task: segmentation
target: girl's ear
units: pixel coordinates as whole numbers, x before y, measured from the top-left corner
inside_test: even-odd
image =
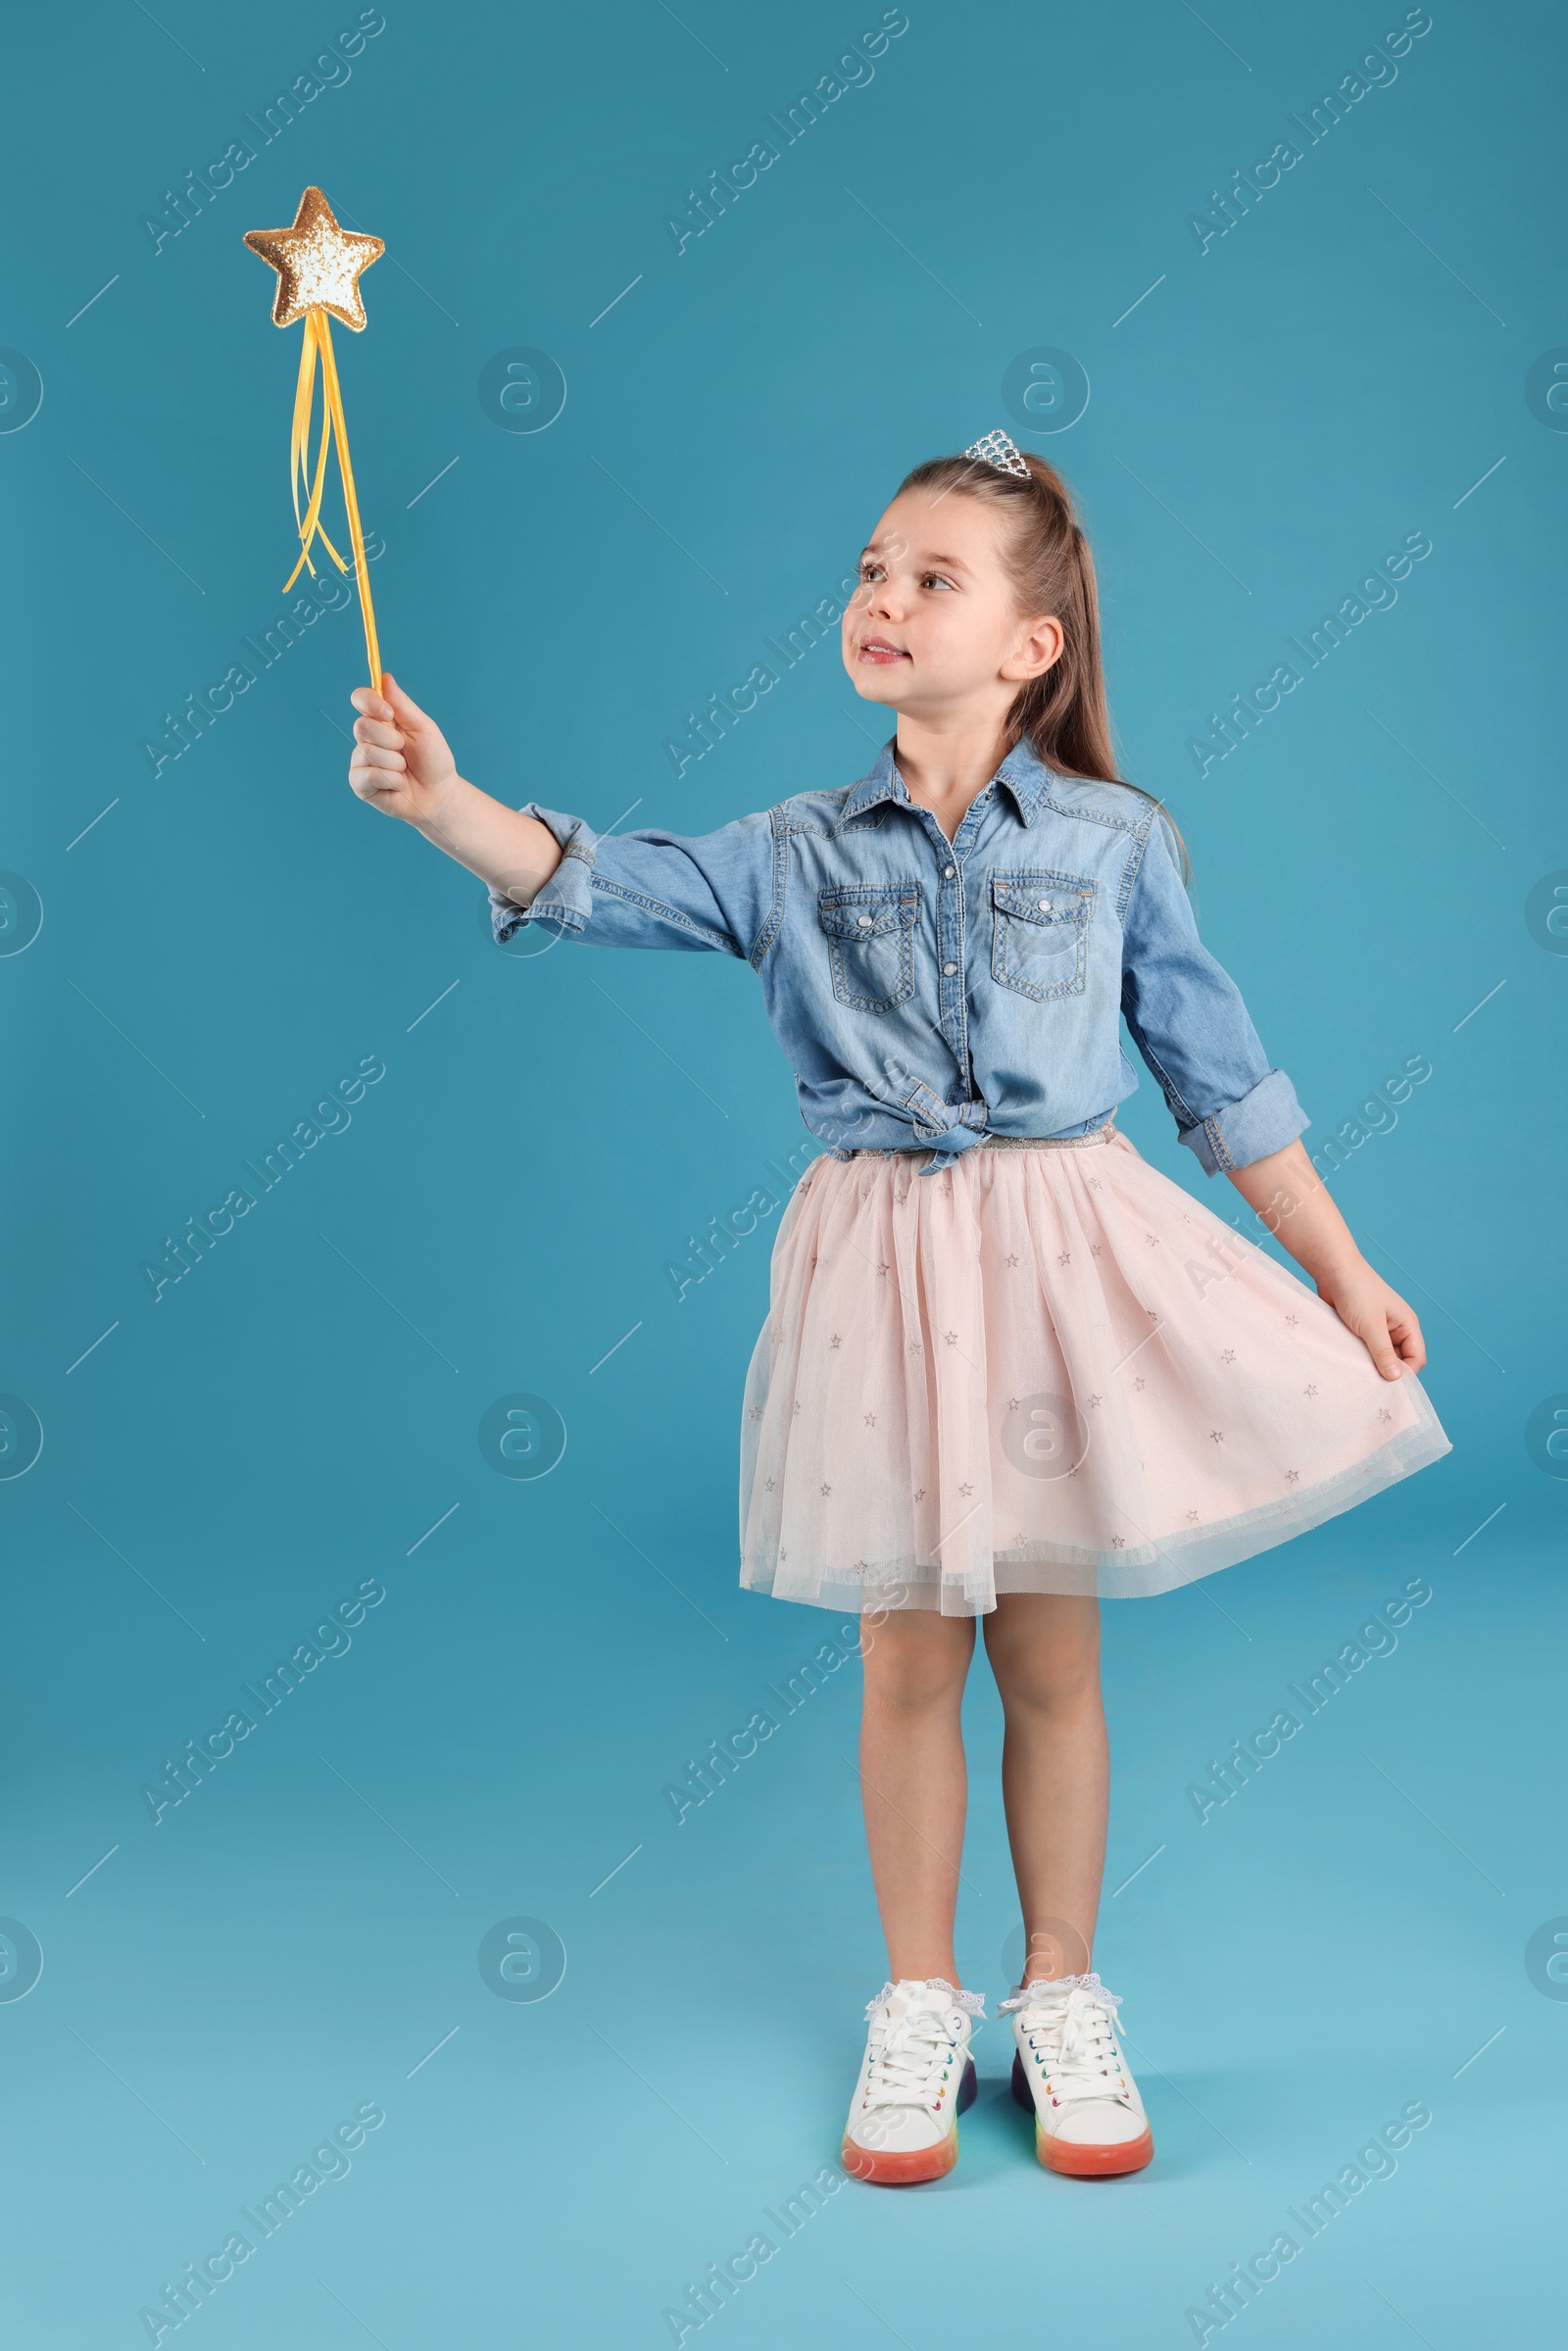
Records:
[[[1059,660],[1064,649],[1065,637],[1060,621],[1054,615],[1043,615],[1029,622],[1020,633],[1017,650],[1011,659],[1001,665],[1000,675],[1008,681],[1024,682],[1045,674]]]

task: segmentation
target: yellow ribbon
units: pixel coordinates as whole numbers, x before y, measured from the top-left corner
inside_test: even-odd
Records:
[[[302,552],[284,587],[291,590],[302,566],[316,576],[309,551],[318,536],[341,573],[350,569],[333,545],[320,519],[329,441],[335,438],[372,688],[383,691],[375,624],[340,388],[326,311],[314,306],[306,312],[291,436],[290,466],[291,491]],[[313,478],[308,457],[318,361],[322,380],[322,411],[319,441]],[[306,512],[300,515],[301,486],[307,490]]]

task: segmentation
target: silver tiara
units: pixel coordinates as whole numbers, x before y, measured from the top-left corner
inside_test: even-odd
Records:
[[[982,460],[997,468],[1027,479],[1032,477],[1019,452],[1005,431],[999,428],[990,432],[963,452],[964,457]]]

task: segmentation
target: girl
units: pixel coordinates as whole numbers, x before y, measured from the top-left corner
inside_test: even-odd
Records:
[[[889,1960],[842,2146],[845,2168],[872,2182],[925,2180],[956,2162],[956,2117],[975,2092],[968,2034],[983,1999],[957,1986],[952,1935],[966,1797],[959,1705],[979,1617],[1005,1715],[1002,1788],[1027,1940],[1013,1998],[1013,2094],[1034,2110],[1039,2159],[1070,2175],[1123,2173],[1150,2162],[1153,2140],[1090,1953],[1103,1867],[1108,1770],[1098,1663],[1099,1599],[1159,1593],[1287,1541],[1449,1449],[1416,1375],[1426,1359],[1416,1316],[1362,1258],[1298,1139],[1306,1123],[1288,1076],[1268,1063],[1235,986],[1198,940],[1177,834],[1150,797],[1117,778],[1105,705],[1094,567],[1061,478],[996,432],[965,453],[916,465],[875,526],[843,625],[843,659],[858,694],[896,712],[897,729],[868,774],[691,837],[653,827],[612,837],[533,802],[514,811],[459,777],[444,737],[392,679],[358,692],[351,786],[489,882],[496,938],[532,919],[589,944],[716,951],[750,959],[797,1080],[805,1123],[827,1147],[796,1186],[774,1237],[770,1307],[744,1384],[740,1504],[743,1587],[867,1617],[860,1767],[868,1845]],[[1118,1013],[1203,1170],[1224,1174],[1307,1273],[1315,1292],[1145,1162],[1113,1122],[1137,1080],[1119,1046]]]

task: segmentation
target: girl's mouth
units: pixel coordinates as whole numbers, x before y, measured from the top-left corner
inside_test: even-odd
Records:
[[[906,651],[879,637],[869,637],[861,640],[858,658],[861,661],[880,665],[886,665],[910,658]]]

